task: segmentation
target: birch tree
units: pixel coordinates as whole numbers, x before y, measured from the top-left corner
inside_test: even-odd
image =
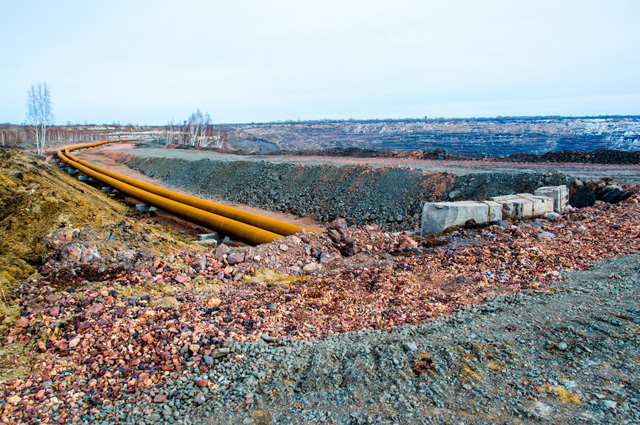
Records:
[[[27,105],[27,123],[30,127],[35,139],[38,154],[42,155],[45,149],[47,130],[48,126],[52,125],[54,121],[51,104],[50,93],[47,83],[43,82],[36,85],[32,85],[28,92]]]

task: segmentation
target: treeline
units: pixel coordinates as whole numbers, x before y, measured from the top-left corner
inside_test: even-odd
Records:
[[[50,126],[47,131],[47,138],[49,142],[76,142],[85,141],[89,142],[94,141],[109,139],[109,133],[100,130],[90,129],[85,127],[77,128],[66,126]],[[0,146],[4,146],[9,147],[24,144],[29,144],[34,140],[29,126],[14,125],[8,124],[0,124]]]

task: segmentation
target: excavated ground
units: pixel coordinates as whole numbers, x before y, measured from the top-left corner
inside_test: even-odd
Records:
[[[488,172],[460,175],[444,172],[430,172],[408,167],[386,167],[374,168],[364,165],[347,166],[298,164],[286,162],[278,163],[248,160],[237,161],[204,159],[196,160],[127,156],[121,159],[130,167],[173,187],[209,198],[217,198],[265,209],[269,209],[304,217],[312,217],[324,223],[343,217],[350,224],[376,224],[387,230],[413,230],[419,226],[423,203],[450,200],[483,200],[493,196],[534,191],[537,187],[562,184],[570,185],[574,179],[560,173],[510,172]]]
[[[640,250],[639,187],[626,186],[632,197],[614,206],[603,202],[526,223],[508,222],[477,229],[462,229],[433,240],[385,232],[375,225],[348,226],[344,220],[334,221],[320,234],[301,233],[256,247],[223,246],[205,248],[131,213],[131,209],[61,173],[38,158],[2,152],[2,271],[7,277],[5,305],[1,335],[0,418],[7,423],[391,423],[640,423],[638,254]],[[30,266],[19,274],[14,263]]]

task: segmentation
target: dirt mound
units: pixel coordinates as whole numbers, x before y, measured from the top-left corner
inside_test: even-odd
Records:
[[[143,251],[150,250],[164,252],[195,247],[157,226],[149,226],[134,219],[130,208],[118,201],[111,199],[98,190],[76,180],[61,172],[44,158],[11,150],[0,150],[0,157],[0,306],[0,328],[11,325],[19,313],[17,306],[12,301],[13,290],[17,282],[26,278],[33,273],[56,252],[66,251],[68,263],[62,266],[56,262],[55,272],[64,276],[85,279],[92,275],[75,271],[80,264],[108,263],[124,250],[133,249]],[[63,228],[64,236],[58,235],[56,243],[46,235]],[[100,276],[94,274],[92,281]]]

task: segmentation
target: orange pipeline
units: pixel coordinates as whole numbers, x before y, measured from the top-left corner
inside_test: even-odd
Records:
[[[277,220],[250,213],[234,208],[226,206],[169,190],[128,177],[80,159],[70,154],[69,151],[98,146],[108,143],[112,143],[112,141],[96,142],[89,145],[83,145],[65,149],[64,155],[74,161],[98,172],[133,186],[160,196],[216,214],[273,232],[286,236],[296,234],[304,228],[299,226]],[[310,232],[316,233],[316,230],[304,229]]]
[[[267,243],[284,236],[279,234],[240,222],[162,197],[100,173],[66,157],[61,150],[57,150],[58,157],[65,163],[94,178],[144,202],[186,219],[252,244],[258,244]]]

